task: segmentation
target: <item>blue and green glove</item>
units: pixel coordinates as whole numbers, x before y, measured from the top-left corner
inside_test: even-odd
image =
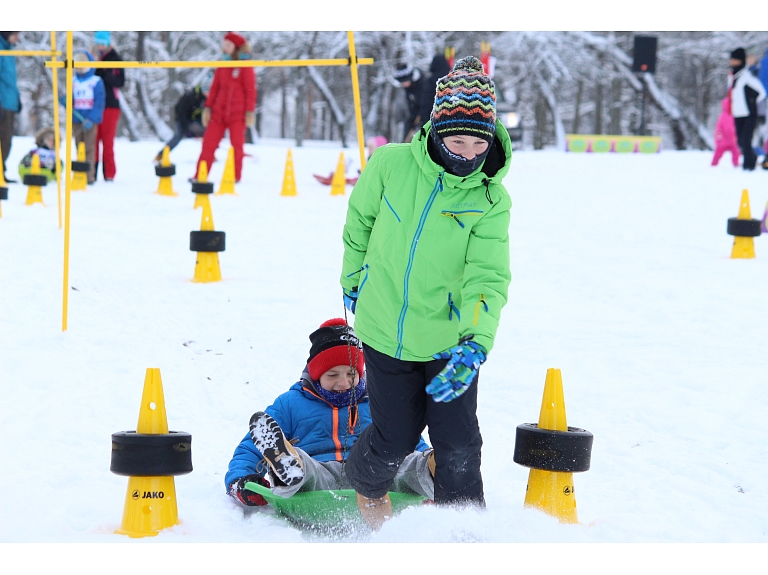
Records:
[[[358,295],[358,288],[356,287],[349,291],[345,289],[343,291],[344,295],[343,297],[345,306],[350,312],[354,314],[355,312]]]
[[[480,365],[487,359],[487,353],[484,347],[470,340],[462,340],[458,345],[433,356],[436,359],[449,359],[444,369],[426,386],[426,392],[432,396],[434,402],[448,402],[462,395],[470,386],[474,380]]]

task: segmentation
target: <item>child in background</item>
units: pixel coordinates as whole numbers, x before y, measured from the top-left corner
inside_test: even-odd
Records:
[[[177,102],[175,106],[175,124],[176,128],[173,137],[165,145],[172,151],[181,140],[189,135],[198,138],[203,136],[205,129],[202,124],[202,112],[210,91],[214,73],[210,72],[199,85],[185,92]],[[163,149],[154,158],[155,163],[159,163],[162,159]]]
[[[388,142],[386,137],[379,135],[368,138],[366,142],[367,149],[368,155],[368,160],[372,156],[373,152],[378,148],[387,144]]]
[[[723,154],[727,151],[731,151],[733,166],[739,167],[739,161],[740,153],[738,145],[734,118],[731,113],[731,99],[727,97],[722,100],[722,111],[718,119],[715,130],[715,151],[711,165],[716,166]]]
[[[103,80],[95,74],[93,68],[75,68],[76,73],[73,78],[73,133],[76,144],[84,141],[86,149],[86,160],[90,165],[90,169],[87,175],[88,184],[93,184],[95,180],[95,163],[96,141],[98,126],[102,121],[106,100],[106,93]],[[76,61],[93,61],[91,54],[85,51],[77,51],[72,58]]]
[[[309,336],[311,346],[308,359],[300,380],[263,412],[256,412],[250,420],[250,431],[236,448],[225,477],[225,483],[229,494],[245,506],[266,505],[266,501],[258,494],[245,488],[245,483],[253,482],[270,487],[274,494],[287,498],[298,492],[350,488],[343,468],[349,450],[371,421],[365,381],[363,352],[353,330],[344,319],[336,318],[325,322]],[[407,455],[398,470],[392,487],[393,491],[419,494],[431,500],[435,494],[431,470],[433,459],[428,445],[422,439],[411,454]]]
[[[22,159],[18,168],[22,181],[26,174],[30,174],[33,155],[37,154],[40,162],[41,174],[46,176],[49,182],[54,181],[56,177],[55,133],[53,128],[48,127],[40,130],[36,135],[35,139],[36,147],[28,152]]]

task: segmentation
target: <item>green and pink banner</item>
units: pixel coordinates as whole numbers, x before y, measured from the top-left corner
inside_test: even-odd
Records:
[[[566,134],[566,151],[570,152],[613,153],[657,153],[661,151],[661,137],[655,136],[638,136]]]

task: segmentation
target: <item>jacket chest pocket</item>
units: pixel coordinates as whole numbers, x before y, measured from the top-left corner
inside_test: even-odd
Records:
[[[435,231],[439,234],[444,234],[449,237],[457,233],[463,235],[468,234],[472,227],[485,212],[480,209],[444,209],[435,207],[429,214],[425,223],[424,229],[431,232]]]

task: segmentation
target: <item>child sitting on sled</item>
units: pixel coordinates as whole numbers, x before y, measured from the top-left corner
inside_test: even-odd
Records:
[[[40,163],[40,174],[46,176],[49,182],[56,180],[56,168],[55,137],[54,128],[48,127],[40,130],[36,135],[35,143],[36,147],[28,152],[22,159],[18,168],[19,174],[23,180],[25,175],[31,173],[32,160],[34,155],[38,155]]]
[[[348,451],[371,421],[365,381],[363,351],[354,332],[344,319],[336,318],[325,322],[309,336],[311,346],[308,359],[300,380],[264,411],[255,412],[250,421],[250,431],[236,448],[225,477],[228,494],[247,506],[267,505],[264,498],[244,486],[249,481],[269,487],[276,496],[289,497],[299,492],[350,488],[343,470]],[[417,494],[431,500],[434,494],[432,449],[421,439],[415,451],[407,456],[400,466],[391,491]]]

